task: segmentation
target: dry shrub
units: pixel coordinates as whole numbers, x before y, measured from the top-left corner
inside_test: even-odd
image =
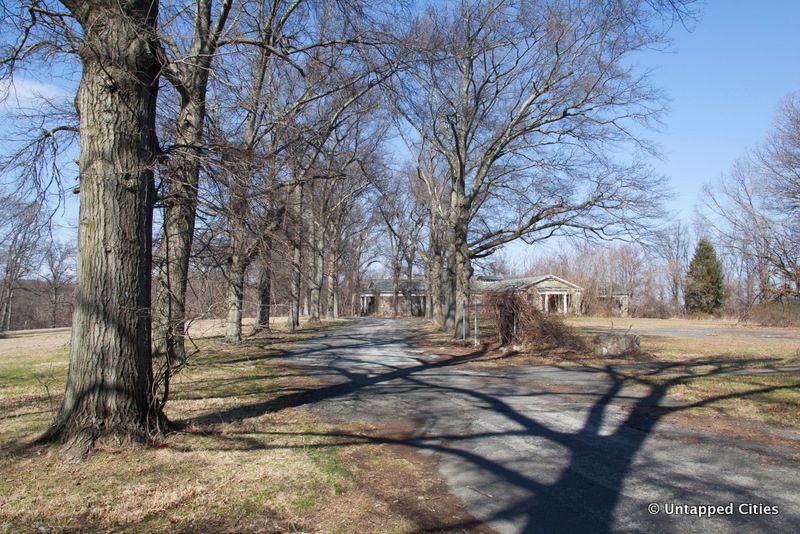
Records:
[[[800,326],[800,301],[794,300],[795,301],[788,300],[784,302],[766,302],[754,305],[750,311],[749,320],[755,323],[765,326]]]
[[[487,304],[494,312],[499,338],[501,345],[512,343],[541,348],[564,348],[577,351],[581,351],[587,349],[584,340],[574,332],[572,328],[566,325],[560,316],[548,315],[543,313],[527,299],[525,294],[511,290],[491,294],[488,299]]]

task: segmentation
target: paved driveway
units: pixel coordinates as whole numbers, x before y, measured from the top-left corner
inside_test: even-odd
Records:
[[[641,407],[668,404],[665,399],[630,390],[602,372],[552,367],[520,367],[483,371],[443,362],[412,347],[412,328],[404,321],[368,319],[300,344],[290,358],[294,364],[324,379],[330,386],[294,401],[336,419],[377,421],[416,420],[418,432],[404,442],[422,451],[440,454],[440,474],[474,516],[500,532],[793,532],[800,523],[800,449],[764,445],[686,429],[639,415]],[[668,514],[672,506],[726,506],[733,502],[733,514],[708,517]],[[469,530],[470,525],[450,525],[453,531]]]

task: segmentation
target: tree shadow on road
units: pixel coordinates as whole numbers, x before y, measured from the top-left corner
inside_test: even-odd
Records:
[[[670,477],[656,471],[660,460],[639,453],[666,415],[716,403],[727,398],[740,398],[799,387],[800,383],[757,388],[710,397],[691,403],[668,402],[667,391],[697,377],[714,377],[743,371],[742,362],[705,360],[697,362],[654,366],[632,376],[614,366],[559,369],[584,378],[554,387],[517,377],[514,371],[471,369],[465,364],[484,355],[485,347],[461,358],[436,361],[425,355],[401,358],[402,348],[414,345],[415,335],[354,332],[347,330],[323,335],[290,354],[300,370],[323,380],[328,384],[206,414],[184,423],[202,425],[217,422],[236,422],[290,407],[304,406],[345,418],[408,418],[420,421],[418,434],[404,438],[343,432],[316,434],[320,437],[335,438],[335,446],[386,443],[437,453],[458,469],[473,470],[492,487],[509,494],[502,497],[473,487],[483,498],[481,520],[504,522],[523,532],[607,532],[619,530],[674,530],[691,526],[682,519],[660,515],[649,516],[646,507],[649,500],[668,494],[679,502],[718,504],[722,495],[743,502],[759,502],[762,497],[753,489],[722,480],[688,474],[678,469]],[[562,465],[555,480],[543,480],[536,471],[536,458],[513,458],[492,454],[491,447],[515,439],[540,442],[558,450]],[[578,412],[576,428],[565,428],[528,412],[523,406],[544,398],[567,404]],[[457,413],[437,409],[455,399],[504,423],[495,428],[459,422]],[[797,518],[786,512],[780,516],[736,516],[737,528],[786,528]],[[226,438],[246,450],[271,447],[269,437],[291,433],[227,434]],[[639,478],[658,488],[655,494],[627,495],[634,464]],[[351,356],[360,350],[385,351],[386,359],[370,362]],[[443,528],[454,531],[471,525],[447,524]],[[713,518],[703,528],[717,528],[723,525]],[[615,427],[606,423],[615,412],[619,420]],[[326,439],[315,445],[302,445],[325,447],[332,445]],[[290,435],[315,435],[308,431]],[[623,495],[628,500],[621,511]]]

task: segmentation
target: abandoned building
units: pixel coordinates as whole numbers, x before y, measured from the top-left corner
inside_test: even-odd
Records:
[[[598,295],[598,300],[608,314],[619,317],[626,318],[630,316],[630,304],[632,297],[632,292],[622,289],[616,289],[604,294]]]
[[[472,282],[473,301],[480,304],[488,293],[513,290],[523,292],[542,312],[569,315],[581,315],[583,289],[579,286],[551,274],[517,278],[479,277]],[[395,314],[393,284],[391,279],[376,279],[368,282],[360,291],[360,316],[375,315],[389,316]],[[424,279],[414,278],[409,286],[408,279],[400,279],[397,297],[397,314],[403,316],[421,316],[425,314],[427,303]]]
[[[541,312],[548,313],[556,313],[564,315],[581,315],[583,289],[577,285],[551,274],[514,278],[505,278],[481,276],[474,281],[472,288],[475,300],[480,303],[487,294],[514,290],[528,295],[529,301],[536,305]]]
[[[360,291],[360,316],[375,315],[389,316],[395,314],[394,298],[395,300],[394,288],[392,279],[376,279],[368,282]],[[424,279],[418,278],[412,279],[410,285],[407,278],[399,279],[396,314],[403,316],[424,316],[426,307],[426,292]]]

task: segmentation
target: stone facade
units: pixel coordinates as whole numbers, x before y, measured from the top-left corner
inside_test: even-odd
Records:
[[[376,279],[368,282],[360,291],[360,315],[365,316],[369,315],[392,316],[395,309],[394,305],[395,297],[392,279]],[[427,303],[424,279],[414,278],[409,286],[408,279],[401,279],[399,282],[397,298],[397,315],[402,316],[424,316]]]
[[[581,315],[583,289],[577,285],[551,274],[545,274],[536,276],[512,278],[479,277],[473,282],[472,291],[476,300],[479,304],[485,295],[492,293],[512,290],[525,293],[531,302],[535,304],[539,310],[545,313],[556,313],[564,315]]]
[[[524,292],[528,297],[542,312],[566,315],[581,315],[583,289],[577,285],[550,274],[517,278],[504,278],[479,277],[472,282],[473,302],[480,305],[485,295],[494,292],[513,290]],[[360,312],[362,316],[371,315],[394,316],[394,287],[391,279],[378,279],[369,281],[360,291]],[[398,290],[397,314],[401,316],[424,316],[427,304],[425,285],[423,278],[414,278],[410,286],[407,279],[401,279]]]

